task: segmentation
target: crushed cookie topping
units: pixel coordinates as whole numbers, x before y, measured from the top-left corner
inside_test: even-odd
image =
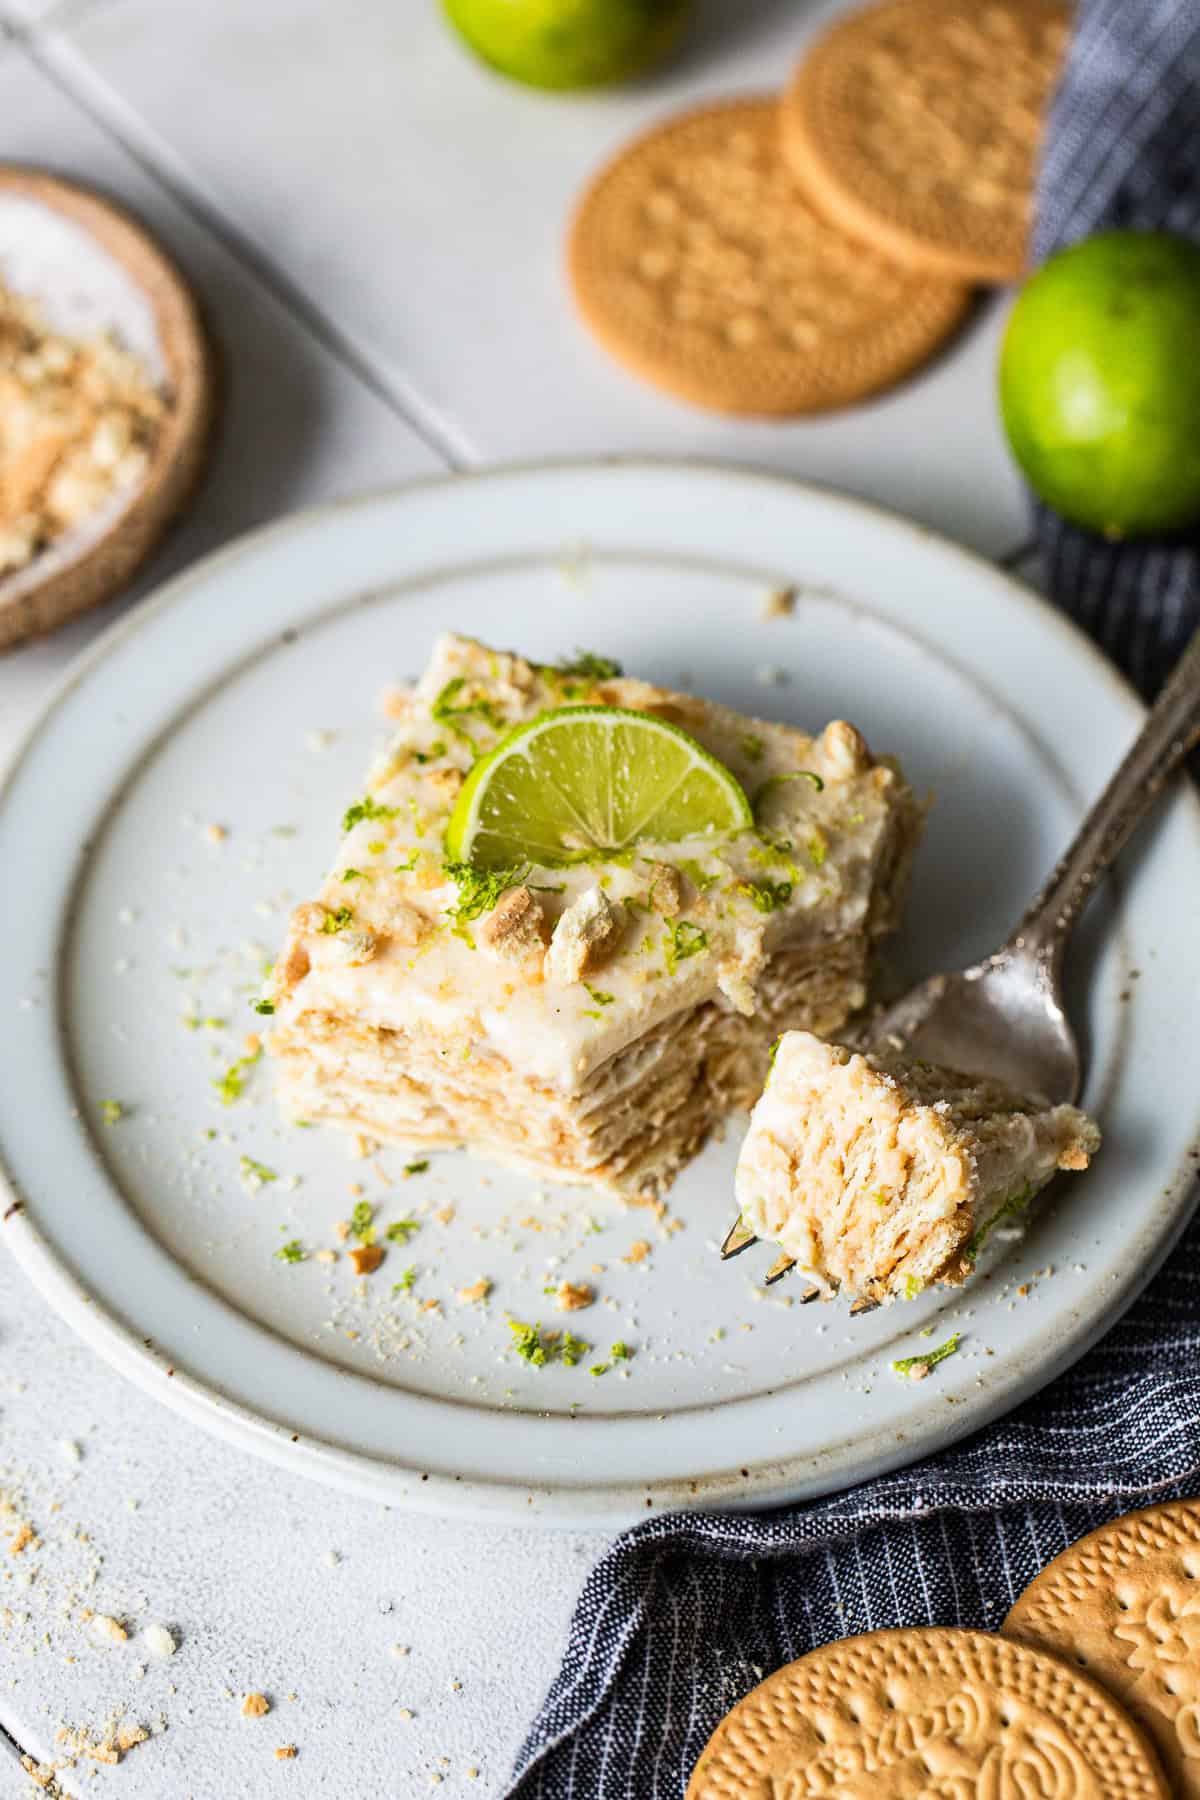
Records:
[[[618,911],[600,886],[592,886],[562,913],[554,930],[545,962],[546,974],[552,980],[565,984],[580,981],[610,957],[625,927]]]
[[[18,570],[122,494],[131,493],[144,479],[167,412],[167,403],[144,363],[106,334],[79,340],[51,330],[36,303],[0,284],[0,414],[5,422],[0,437],[0,579]]]
[[[550,928],[543,905],[527,885],[523,884],[505,891],[480,928],[478,941],[503,959],[520,964],[543,958],[550,935]]]

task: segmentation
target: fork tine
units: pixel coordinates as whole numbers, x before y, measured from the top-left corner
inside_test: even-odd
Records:
[[[795,1259],[785,1253],[777,1257],[764,1278],[764,1285],[771,1286],[784,1277],[795,1265]]]
[[[722,1260],[729,1260],[758,1241],[755,1235],[745,1223],[742,1216],[739,1212],[721,1247],[720,1256]]]

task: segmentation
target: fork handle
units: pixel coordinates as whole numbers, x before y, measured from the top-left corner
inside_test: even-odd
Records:
[[[1109,783],[1085,819],[1071,845],[1020,922],[1006,949],[1025,953],[1055,967],[1061,960],[1072,928],[1099,881],[1156,800],[1166,781],[1200,739],[1200,634],[1197,630],[1151,709],[1143,729]]]

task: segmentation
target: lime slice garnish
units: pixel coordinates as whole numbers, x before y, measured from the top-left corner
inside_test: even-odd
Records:
[[[475,765],[461,789],[446,831],[447,857],[485,869],[510,868],[525,861],[551,867],[619,853],[641,842],[674,843],[700,836],[738,832],[753,827],[753,817],[747,797],[731,772],[683,730],[651,715],[621,708],[579,705],[551,710],[514,729]]]

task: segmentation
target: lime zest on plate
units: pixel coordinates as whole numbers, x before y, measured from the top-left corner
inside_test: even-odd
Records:
[[[892,1368],[896,1373],[914,1380],[925,1379],[934,1366],[957,1352],[962,1334],[956,1331],[944,1343],[925,1353],[897,1359],[892,1362]]]

